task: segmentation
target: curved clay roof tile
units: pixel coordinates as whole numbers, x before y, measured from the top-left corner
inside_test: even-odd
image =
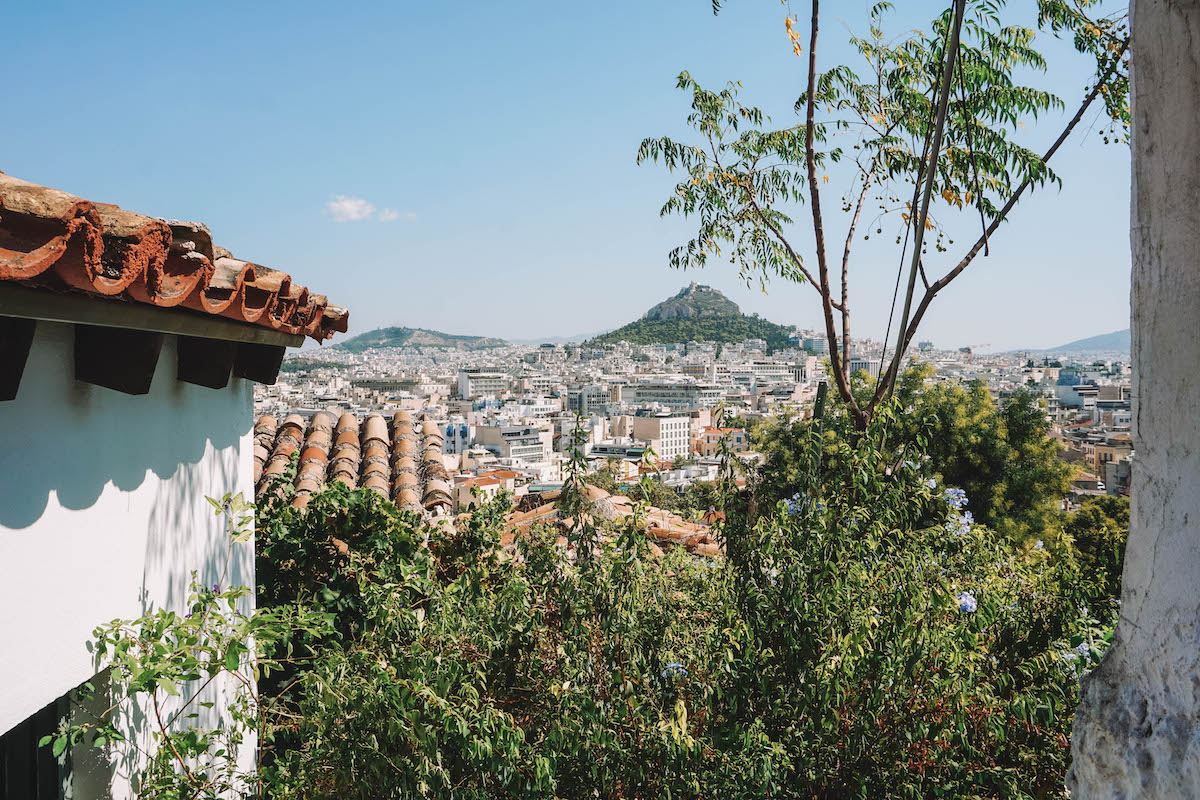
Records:
[[[380,475],[387,479],[391,471],[389,465],[385,462],[381,463],[377,461],[364,463],[361,468],[361,474],[364,478],[369,475],[375,474]]]
[[[336,421],[333,415],[329,412],[325,410],[319,410],[313,417],[310,423],[310,429],[319,430],[323,430],[331,434]]]
[[[108,296],[122,294],[132,301],[163,307],[183,305],[201,311],[294,334],[305,333],[320,342],[348,329],[348,312],[302,285],[292,283],[290,275],[232,257],[228,250],[214,245],[210,231],[201,223],[151,218],[110,204],[93,203],[60,190],[35,184],[0,173],[0,280],[34,281],[36,288],[59,290],[65,286],[93,295]],[[43,275],[55,275],[46,286],[37,286]]]
[[[296,493],[307,492],[318,492],[322,487],[322,483],[314,478],[299,478],[296,483]]]
[[[325,334],[323,338],[329,338],[334,332],[341,333],[346,333],[348,329],[349,312],[344,308],[333,305],[328,305],[324,310],[321,322],[321,330]]]
[[[162,263],[148,264],[141,279],[129,285],[126,293],[136,301],[163,307],[170,307],[182,304],[193,291],[200,287],[208,285],[213,274],[213,251],[211,235],[206,226],[200,223],[176,221],[167,221],[171,231],[172,239],[167,256]]]
[[[381,442],[387,444],[390,440],[388,435],[387,424],[381,414],[373,413],[367,416],[362,425],[361,437],[364,445],[373,441]]]
[[[172,233],[164,222],[111,205],[97,203],[96,209],[102,225],[103,247],[98,260],[65,258],[57,263],[54,270],[70,286],[84,291],[105,295],[118,294],[144,277],[148,270],[161,269],[168,255]]]
[[[322,464],[326,463],[327,459],[326,449],[313,445],[307,445],[301,453],[301,464],[312,461],[319,462]]]
[[[416,491],[412,489],[403,489],[397,493],[395,500],[396,505],[404,509],[409,510],[419,508],[420,504],[420,499]]]
[[[374,440],[370,440],[361,447],[362,456],[364,460],[375,458],[382,460],[385,464],[388,460],[389,452],[387,447],[384,443]]]
[[[41,275],[65,257],[69,262],[78,262],[85,272],[98,272],[103,245],[102,236],[103,225],[94,204],[64,192],[34,184],[0,173],[0,219],[3,223],[3,237],[0,241],[0,279],[25,280]]]
[[[386,497],[388,485],[386,477],[381,476],[377,474],[372,474],[363,477],[361,484],[361,488],[366,488],[374,491],[382,496]]]
[[[246,282],[255,279],[254,264],[231,258],[219,258],[213,262],[213,270],[209,281],[187,297],[184,302],[185,306],[205,313],[222,315],[241,321],[255,323],[265,310],[265,304],[257,308],[247,302],[244,290]]]

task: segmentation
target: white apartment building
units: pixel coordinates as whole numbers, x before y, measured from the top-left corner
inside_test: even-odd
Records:
[[[683,415],[675,415],[667,413],[659,413],[635,416],[631,418],[631,432],[634,439],[650,442],[659,459],[670,461],[687,457],[691,451],[690,417]]]
[[[502,459],[510,459],[528,464],[545,464],[550,462],[553,448],[553,434],[551,430],[537,425],[502,424],[478,425],[475,431],[475,443],[484,447]]]
[[[458,397],[466,398],[489,394],[498,394],[508,390],[510,381],[510,377],[507,372],[499,369],[482,367],[469,367],[458,370]]]
[[[720,386],[692,381],[645,381],[626,388],[621,395],[621,400],[632,401],[640,404],[659,403],[675,411],[685,411],[714,406],[723,399],[724,393]]]
[[[808,337],[803,340],[802,347],[809,352],[818,355],[828,354],[829,350],[828,345],[828,340],[820,337]]]
[[[507,416],[522,417],[540,417],[556,415],[563,410],[563,403],[560,398],[534,397],[524,397],[503,407],[501,412]]]
[[[861,371],[865,371],[873,377],[878,378],[880,373],[881,363],[879,359],[869,359],[852,357],[849,361],[849,367],[851,375]]]

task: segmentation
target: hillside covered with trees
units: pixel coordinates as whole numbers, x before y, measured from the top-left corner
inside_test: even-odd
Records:
[[[744,315],[738,306],[712,287],[692,283],[677,294],[650,309],[640,319],[590,340],[594,344],[612,344],[620,342],[636,344],[685,344],[690,341],[728,344],[756,338],[766,341],[769,352],[790,347],[791,330],[757,316]]]
[[[421,347],[444,348],[487,349],[504,346],[506,342],[501,339],[479,336],[451,334],[419,328],[399,327],[391,327],[373,330],[348,339],[336,345],[335,348],[359,353],[370,348],[401,347],[417,346]]]

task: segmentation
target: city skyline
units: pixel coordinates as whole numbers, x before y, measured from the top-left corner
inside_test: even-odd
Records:
[[[818,306],[810,288],[775,282],[761,290],[741,285],[729,264],[682,274],[667,268],[667,251],[692,233],[687,222],[657,215],[675,179],[659,167],[634,165],[636,147],[644,136],[683,135],[688,98],[674,88],[674,77],[685,68],[710,87],[741,79],[745,102],[762,106],[781,124],[790,124],[804,64],[793,56],[783,28],[784,10],[772,3],[731,3],[715,18],[708,2],[666,2],[647,8],[633,2],[595,8],[531,2],[515,10],[485,4],[336,10],[301,2],[285,18],[268,9],[216,4],[183,43],[168,35],[170,10],[133,2],[89,21],[30,5],[9,14],[13,59],[40,67],[10,93],[33,123],[0,132],[5,172],[85,196],[110,198],[126,208],[206,221],[236,252],[315,277],[352,310],[351,335],[391,324],[525,340],[619,328],[692,279],[719,288],[748,312],[784,324],[818,327]],[[955,345],[989,343],[994,350],[1044,347],[1128,327],[1128,149],[1102,146],[1089,115],[1053,162],[1065,185],[1038,190],[1014,212],[981,258],[934,304],[918,337]],[[859,249],[857,335],[881,338],[900,256],[886,233]],[[1072,109],[1088,77],[1087,64],[1065,43],[1043,36],[1050,65],[1044,82]],[[844,29],[830,24],[818,49],[823,67],[850,61]],[[1022,133],[1022,141],[1040,151],[1058,134],[1064,115],[1051,113]],[[921,0],[893,16],[890,28],[925,27],[939,5]],[[839,8],[848,27],[864,29],[868,2]],[[96,92],[80,92],[76,86],[78,64],[90,64]],[[84,128],[55,124],[66,105],[90,122]],[[812,255],[810,238],[799,215],[795,234]]]

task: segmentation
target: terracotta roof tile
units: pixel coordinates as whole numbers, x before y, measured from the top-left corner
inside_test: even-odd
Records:
[[[210,231],[203,224],[149,217],[108,204],[88,201],[59,190],[27,182],[0,172],[0,280],[20,281],[37,288],[59,291],[72,291],[162,307],[183,307],[322,341],[348,329],[348,312],[300,285],[286,273],[232,257],[226,249],[214,245]]]
[[[257,492],[262,495],[274,476],[283,474],[292,453],[299,451],[294,506],[305,509],[311,494],[319,491],[328,482],[339,481],[353,488],[367,488],[393,500],[402,509],[418,511],[424,508],[437,512],[452,505],[452,495],[442,456],[442,443],[439,426],[430,423],[415,427],[407,412],[397,412],[390,424],[382,415],[374,413],[361,420],[349,411],[337,418],[325,411],[319,411],[306,425],[303,417],[292,413],[279,423],[271,414],[260,417],[255,424],[256,468]],[[265,462],[260,470],[257,462],[261,454]],[[427,429],[432,433],[428,438],[422,434]]]

